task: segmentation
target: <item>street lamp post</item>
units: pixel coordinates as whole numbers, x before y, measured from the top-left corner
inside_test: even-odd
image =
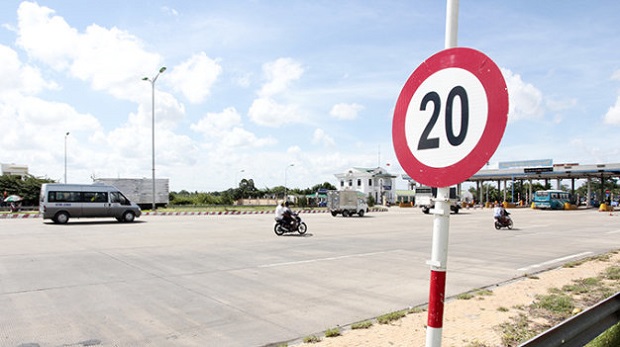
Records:
[[[152,196],[153,200],[152,205],[153,212],[156,208],[156,194],[155,171],[155,83],[160,74],[162,74],[166,69],[166,67],[161,67],[156,75],[152,78],[144,77],[142,80],[150,82],[152,87]]]
[[[287,201],[288,201],[287,192],[287,172],[288,168],[294,166],[294,164],[290,164],[285,168],[285,172],[284,189],[284,200]]]
[[[70,133],[71,132],[66,132],[65,136],[64,147],[64,181],[66,185],[67,183],[67,138]]]

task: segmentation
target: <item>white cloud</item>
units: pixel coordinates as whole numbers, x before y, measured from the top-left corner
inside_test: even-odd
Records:
[[[191,125],[191,129],[203,135],[207,143],[222,147],[234,148],[237,147],[261,147],[275,144],[276,140],[270,137],[264,138],[259,138],[254,134],[242,128],[242,124],[241,117],[235,108],[229,107],[219,113],[209,113],[196,123]]]
[[[212,86],[222,72],[222,68],[216,60],[210,58],[203,52],[193,55],[192,57],[173,68],[166,80],[168,84],[172,86],[175,91],[180,92],[192,103],[201,103],[210,94]]]
[[[259,92],[259,96],[264,97],[269,97],[284,92],[288,87],[291,82],[300,79],[304,71],[300,63],[297,62],[290,58],[280,58],[275,61],[267,63],[263,65],[263,72],[267,80]]]
[[[296,105],[289,105],[281,104],[270,98],[260,98],[254,100],[248,112],[248,115],[253,122],[260,125],[274,127],[278,127],[285,124],[297,122],[301,119],[301,116]]]
[[[144,74],[158,69],[160,58],[157,54],[146,52],[143,48],[140,40],[125,31],[115,28],[107,29],[94,24],[87,27],[84,33],[80,33],[69,25],[63,18],[55,15],[52,9],[29,2],[23,2],[18,9],[18,45],[24,49],[31,58],[40,61],[58,71],[68,71],[74,77],[90,83],[95,90],[103,90],[118,98],[128,100],[137,101],[142,93],[136,82]]]
[[[612,80],[620,80],[620,70],[615,70],[617,71],[614,71],[611,77]]]
[[[57,89],[58,87],[55,83],[45,81],[41,75],[40,71],[35,67],[23,64],[19,59],[17,52],[6,46],[0,44],[0,77],[0,98],[18,93],[31,94],[35,94],[44,89]]]
[[[619,125],[620,125],[620,97],[618,97],[615,104],[609,108],[607,112],[604,116],[604,123],[608,124]]]
[[[330,112],[330,115],[338,119],[345,120],[353,120],[357,118],[360,111],[364,109],[363,106],[355,103],[349,104],[344,103],[340,103],[333,106]]]
[[[18,33],[17,44],[23,48],[33,58],[44,62],[57,70],[67,68],[70,64],[70,60],[72,56],[76,51],[78,39],[78,35],[77,31],[69,26],[63,18],[54,15],[55,11],[47,7],[41,6],[32,2],[22,2],[19,7],[17,12],[18,16]]]
[[[331,136],[327,135],[323,129],[318,128],[314,131],[312,141],[313,144],[321,144],[324,146],[329,147],[335,145],[335,141],[334,140]]]
[[[506,81],[509,94],[509,113],[508,118],[509,122],[525,119],[531,119],[540,118],[544,115],[543,98],[542,93],[535,87],[531,84],[525,83],[518,74],[513,74],[509,69],[501,69],[503,75]]]
[[[191,129],[202,134],[207,137],[210,136],[220,136],[223,132],[228,131],[234,127],[241,125],[241,117],[234,107],[228,107],[220,113],[209,113],[195,124],[190,125]]]
[[[280,58],[275,61],[267,63],[263,65],[263,72],[267,80],[258,93],[259,97],[253,101],[248,111],[248,116],[254,123],[265,126],[274,127],[278,127],[284,124],[298,122],[303,119],[298,106],[294,104],[289,104],[278,102],[276,97],[286,94],[288,86],[291,82],[300,79],[303,73],[303,69],[300,64],[289,58]]]

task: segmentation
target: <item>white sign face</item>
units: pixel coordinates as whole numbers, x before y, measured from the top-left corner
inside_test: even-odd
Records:
[[[407,174],[414,180],[425,185],[436,187],[445,187],[463,182],[474,174],[487,163],[501,141],[507,121],[508,107],[508,94],[505,81],[497,65],[483,53],[469,48],[451,48],[435,54],[421,64],[408,79],[400,94],[395,108],[392,130],[394,148],[399,161]]]
[[[439,71],[428,77],[418,88],[414,94],[408,107],[405,125],[405,132],[409,149],[420,162],[427,166],[437,168],[452,166],[467,156],[475,147],[482,135],[486,125],[488,108],[484,88],[478,79],[468,71],[460,68],[448,68]],[[475,115],[486,115],[481,117]]]

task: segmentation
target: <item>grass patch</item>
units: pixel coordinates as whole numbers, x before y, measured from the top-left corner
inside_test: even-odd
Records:
[[[332,328],[325,331],[325,337],[329,337],[327,338],[339,336],[341,335],[340,329],[336,327],[337,328]]]
[[[511,317],[511,321],[498,325],[502,335],[502,342],[504,346],[508,347],[512,347],[517,346],[522,343],[537,335],[530,326],[530,322],[527,316],[523,313],[519,313],[519,316]]]
[[[497,311],[502,312],[509,312],[509,309],[505,307],[501,306],[503,307],[499,307],[497,310]]]
[[[406,311],[397,311],[390,313],[377,317],[377,322],[381,324],[387,324],[391,322],[396,321],[406,316]]]
[[[620,280],[620,266],[610,266],[612,267],[607,268],[605,272],[604,277],[609,280]]]
[[[469,300],[473,298],[474,296],[473,294],[469,293],[463,293],[456,296],[458,297],[455,297],[459,300]]]
[[[557,314],[563,315],[570,314],[575,307],[573,299],[569,296],[564,294],[552,294],[548,295],[541,295],[537,296],[538,303],[531,304],[536,308],[540,308],[548,311],[552,313]]]
[[[414,307],[407,310],[407,314],[415,314],[419,313],[426,312],[426,307]]]
[[[355,330],[360,329],[366,329],[370,328],[373,324],[371,321],[367,320],[368,321],[359,322],[351,325],[351,329]]]
[[[620,346],[620,323],[616,324],[587,344],[584,346],[589,347],[601,347],[616,346]]]
[[[318,337],[314,335],[310,335],[303,338],[303,342],[306,343],[317,343],[321,341],[322,340]]]

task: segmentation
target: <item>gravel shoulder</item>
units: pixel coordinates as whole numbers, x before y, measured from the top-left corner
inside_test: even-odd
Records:
[[[504,346],[500,324],[510,322],[514,317],[524,313],[524,308],[532,304],[539,295],[546,295],[553,289],[575,284],[578,280],[599,276],[609,268],[620,266],[620,252],[613,252],[606,257],[601,256],[525,277],[480,291],[467,300],[452,297],[445,302],[442,345],[448,347],[461,347],[468,346],[477,347]],[[399,320],[386,324],[378,324],[375,320],[370,328],[353,330],[348,327],[341,327],[340,336],[326,337],[322,334],[316,334],[322,341],[311,343],[298,343],[290,346],[337,347],[354,346],[398,347],[400,346],[425,346],[427,311],[416,313],[410,313]],[[620,285],[617,279],[610,285],[618,291]],[[577,307],[575,313],[588,307]]]

